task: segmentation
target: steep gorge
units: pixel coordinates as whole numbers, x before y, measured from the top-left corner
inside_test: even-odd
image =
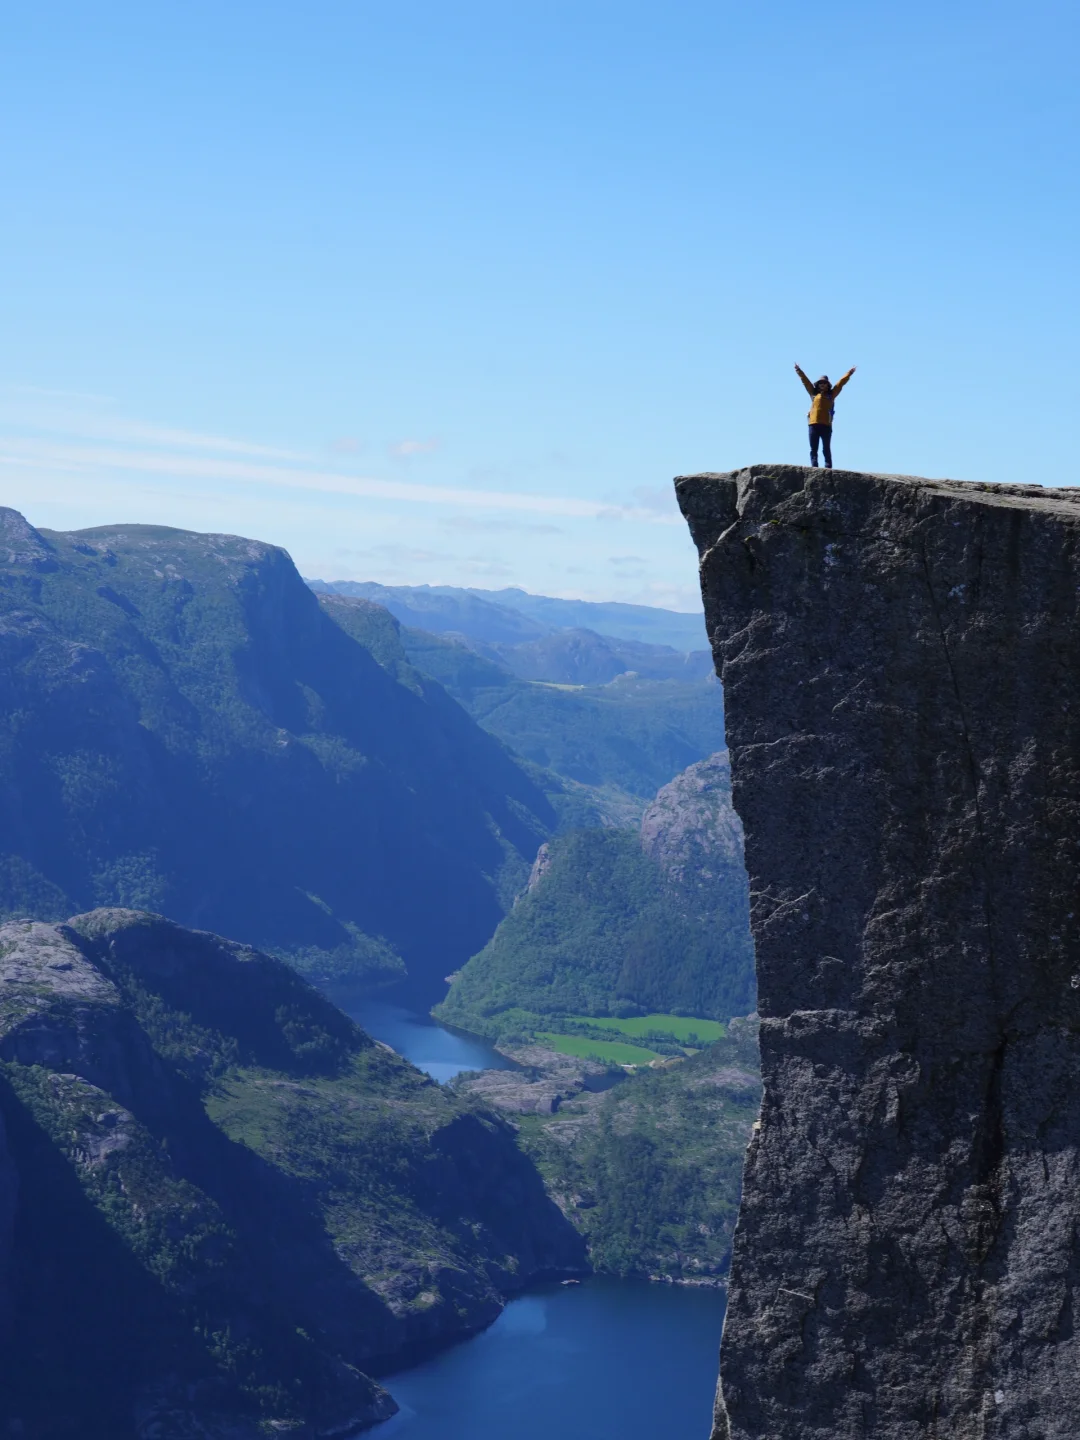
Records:
[[[1065,1440],[1080,1431],[1080,1347],[1073,1321],[1080,1262],[1080,902],[1080,490],[974,484],[758,464],[735,474],[680,477],[675,488],[699,551],[706,620],[725,694],[734,804],[744,824],[758,977],[764,1093],[760,1124],[749,1146],[735,1245],[714,1440],[947,1440]]]

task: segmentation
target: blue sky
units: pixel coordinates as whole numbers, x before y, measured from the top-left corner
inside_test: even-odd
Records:
[[[837,409],[836,462],[856,468],[987,480],[1077,484],[1078,10],[1065,3],[731,4],[724,0],[426,0],[34,3],[8,14],[0,60],[0,177],[6,206],[0,241],[0,500],[55,528],[134,520],[244,533],[287,545],[306,574],[399,583],[518,584],[545,593],[696,607],[695,559],[669,496],[673,474],[805,456],[805,399],[791,369],[859,371]]]

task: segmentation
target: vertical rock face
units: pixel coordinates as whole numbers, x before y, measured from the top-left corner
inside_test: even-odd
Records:
[[[13,1320],[14,1302],[11,1273],[13,1265],[14,1225],[18,1196],[18,1177],[13,1158],[8,1147],[6,1130],[2,1116],[0,1116],[0,1345],[4,1344],[8,1338]]]
[[[757,956],[764,1097],[760,1126],[749,1146],[723,1346],[716,1440],[926,1440],[1070,1440],[1080,1433],[1080,1343],[1075,1332],[1080,1245],[1080,491],[979,485],[756,465],[735,474],[682,477],[675,484],[699,551],[707,623],[725,690],[735,804],[743,822]]]

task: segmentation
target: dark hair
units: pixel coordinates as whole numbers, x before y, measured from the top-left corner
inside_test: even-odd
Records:
[[[827,375],[823,375],[814,383],[819,386],[823,383],[831,387],[831,383]]]

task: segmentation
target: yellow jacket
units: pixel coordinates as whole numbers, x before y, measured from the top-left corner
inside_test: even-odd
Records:
[[[808,419],[811,424],[832,425],[834,400],[854,372],[850,369],[828,392],[818,392],[814,385],[800,368],[796,367],[797,372],[805,388],[812,398]]]

